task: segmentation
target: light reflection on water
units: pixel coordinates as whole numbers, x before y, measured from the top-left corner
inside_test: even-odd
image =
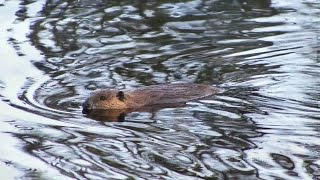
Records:
[[[51,177],[63,178],[116,179],[137,178],[152,179],[236,178],[243,179],[272,178],[295,179],[316,179],[320,177],[319,146],[319,96],[320,83],[319,72],[319,2],[281,1],[227,1],[196,1],[180,2],[117,2],[107,4],[101,1],[48,1],[6,2],[0,7],[1,19],[0,34],[2,49],[0,55],[4,59],[1,63],[0,94],[1,134],[4,144],[0,149],[1,169],[9,170],[12,177],[46,178]],[[108,87],[129,88],[169,82],[192,82],[218,85],[225,90],[215,96],[189,103],[182,107],[160,109],[156,112],[134,112],[127,114],[123,122],[98,121],[82,115],[80,105],[93,89]]]

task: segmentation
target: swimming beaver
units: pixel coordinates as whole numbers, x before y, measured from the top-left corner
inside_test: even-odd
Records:
[[[215,94],[219,90],[216,88],[208,85],[198,84],[164,84],[162,85],[154,85],[146,87],[139,88],[134,90],[126,90],[124,91],[112,89],[107,89],[97,90],[92,93],[85,101],[82,105],[84,114],[89,114],[93,110],[109,110],[126,109],[137,110],[144,107],[149,106],[153,106],[169,104],[185,103],[188,101],[198,99]]]

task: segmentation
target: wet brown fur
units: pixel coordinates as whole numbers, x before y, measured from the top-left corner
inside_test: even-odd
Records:
[[[208,85],[198,84],[165,84],[161,85],[156,85],[140,88],[133,90],[123,90],[124,97],[123,99],[119,98],[119,90],[109,89],[98,90],[93,92],[83,105],[84,109],[91,110],[103,109],[107,110],[114,109],[137,109],[148,106],[159,105],[164,104],[183,103],[215,94],[219,90],[216,88]]]

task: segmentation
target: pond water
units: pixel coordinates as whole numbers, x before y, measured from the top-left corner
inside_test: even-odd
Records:
[[[61,1],[28,0],[24,1],[0,1],[0,55],[1,59],[0,74],[0,136],[2,141],[0,149],[0,176],[4,179],[202,179],[320,179],[320,6],[320,2],[316,0],[294,0],[290,1],[272,0],[150,1],[109,1],[95,0]],[[131,89],[156,84],[184,82],[207,84],[220,87],[223,91],[217,95],[188,103],[183,107],[164,108],[154,112],[134,112],[127,114],[122,122],[92,119],[81,113],[81,104],[92,90],[103,88]]]

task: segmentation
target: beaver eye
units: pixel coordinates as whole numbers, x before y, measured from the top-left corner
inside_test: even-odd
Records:
[[[116,96],[120,101],[124,101],[125,100],[125,96],[123,91],[119,91]]]
[[[107,99],[106,96],[102,95],[101,97],[100,95],[100,100],[102,100],[102,101]]]

